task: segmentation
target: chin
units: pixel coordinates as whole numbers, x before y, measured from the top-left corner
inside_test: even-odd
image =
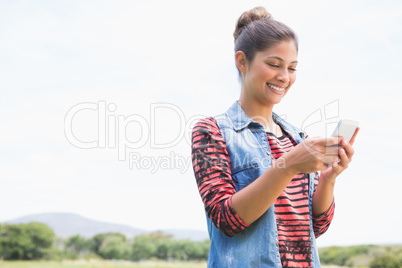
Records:
[[[280,96],[276,95],[272,97],[273,96],[269,96],[267,99],[268,102],[276,104],[280,103],[283,99],[286,94],[285,92],[282,96]]]

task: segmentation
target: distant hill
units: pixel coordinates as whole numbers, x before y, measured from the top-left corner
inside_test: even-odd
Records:
[[[137,229],[127,225],[117,224],[98,221],[89,219],[73,213],[46,213],[42,214],[38,214],[30,215],[5,222],[16,224],[32,222],[39,222],[47,224],[58,236],[67,237],[78,234],[87,237],[91,237],[99,233],[114,232],[118,232],[123,234],[127,237],[132,237],[145,232],[145,230]]]
[[[44,213],[42,214],[37,214],[29,215],[15,219],[6,221],[5,222],[12,224],[16,224],[32,222],[39,222],[47,224],[55,233],[57,236],[66,237],[78,234],[85,237],[91,237],[97,234],[101,233],[116,232],[124,234],[128,239],[143,233],[148,233],[151,231],[135,228],[128,225],[110,223],[89,219],[74,213]],[[200,241],[208,238],[208,234],[206,232],[198,230],[190,230],[166,229],[161,231],[167,234],[172,234],[177,239],[189,239],[195,241]]]

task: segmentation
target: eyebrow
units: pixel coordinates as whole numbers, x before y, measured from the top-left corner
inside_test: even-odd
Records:
[[[283,62],[285,61],[281,58],[276,56],[271,56],[266,58],[274,58],[279,60]],[[298,63],[298,61],[293,61],[290,63]]]

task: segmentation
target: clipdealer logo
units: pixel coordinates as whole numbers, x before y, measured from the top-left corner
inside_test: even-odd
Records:
[[[113,103],[108,104],[103,100],[96,103],[90,102],[79,103],[70,108],[66,114],[64,124],[64,128],[65,136],[69,143],[77,148],[88,149],[100,148],[117,149],[118,161],[128,161],[129,169],[142,170],[149,170],[154,173],[161,169],[179,170],[182,174],[192,166],[192,160],[190,155],[183,156],[174,152],[173,148],[185,139],[188,146],[191,146],[191,135],[192,127],[196,122],[205,117],[204,115],[194,115],[187,119],[183,111],[177,106],[170,103],[150,103],[150,118],[148,119],[140,114],[121,115],[117,113],[117,105]],[[317,109],[303,120],[301,128],[304,131],[316,127],[320,129],[325,129],[327,135],[339,119],[339,101],[335,100],[325,105],[323,108]],[[96,115],[97,127],[96,136],[91,139],[80,137],[78,129],[74,129],[74,120],[89,112]],[[163,142],[157,139],[156,130],[157,119],[167,120],[162,116],[168,109],[170,114],[173,112],[178,122],[174,124],[171,116],[168,120],[169,129],[178,132],[171,140]],[[250,134],[247,138],[239,141],[249,148],[259,148],[259,144],[254,137]],[[156,149],[173,149],[167,155],[156,155],[162,151],[160,150],[152,152],[148,150],[147,155],[141,155],[140,150],[145,147],[152,150]],[[225,136],[226,140],[238,139],[240,135],[235,135]],[[134,129],[137,136],[130,133],[129,128]],[[281,114],[282,119],[287,117]],[[276,163],[285,166],[284,163]],[[137,139],[133,140],[134,135]]]
[[[142,148],[147,147],[151,149],[168,149],[178,145],[184,138],[189,146],[191,143],[191,136],[192,124],[205,116],[199,115],[193,116],[187,120],[182,110],[178,107],[170,103],[150,103],[150,117],[148,121],[143,115],[137,114],[123,115],[117,113],[117,108],[116,104],[102,100],[97,103],[89,102],[85,102],[77,104],[70,108],[66,114],[64,122],[64,131],[67,141],[76,148],[87,149],[101,148],[116,149],[119,161],[129,161],[129,169],[149,169],[153,174],[159,169],[178,169],[183,174],[191,165],[191,156],[186,156],[180,155],[172,151],[168,155],[156,156],[154,154],[148,155],[141,155],[139,151]],[[172,126],[178,133],[171,140],[163,142],[157,139],[156,130],[156,124],[158,113],[166,112],[168,110],[174,114],[179,123]],[[78,129],[74,128],[74,121],[81,116],[89,112],[96,116],[97,126],[96,137],[92,137],[92,139],[80,137]],[[136,137],[135,141],[129,133],[130,127],[135,129]]]

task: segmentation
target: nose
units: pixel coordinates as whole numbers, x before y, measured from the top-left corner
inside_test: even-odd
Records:
[[[281,68],[278,73],[277,78],[281,83],[282,81],[282,83],[287,85],[289,83],[290,79],[288,70],[285,68]]]

